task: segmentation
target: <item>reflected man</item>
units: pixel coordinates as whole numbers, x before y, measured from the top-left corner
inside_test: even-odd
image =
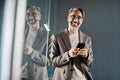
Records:
[[[26,26],[25,33],[24,48],[23,50],[24,54],[23,53],[22,69],[22,75],[21,73],[22,80],[48,80],[48,76],[46,64],[47,66],[49,61],[47,58],[46,51],[47,36],[47,32],[44,28],[40,26],[41,14],[40,8],[35,6],[32,6],[28,8],[26,12],[26,19],[28,26],[27,28]]]

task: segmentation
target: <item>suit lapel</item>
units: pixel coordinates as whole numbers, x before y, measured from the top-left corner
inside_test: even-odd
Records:
[[[79,43],[82,43],[83,41],[82,36],[83,36],[81,31],[79,29],[78,33],[79,39]]]
[[[29,30],[28,26],[25,30],[24,42],[25,45],[27,37]]]
[[[43,29],[42,26],[38,31],[36,37],[32,46],[33,48],[39,50],[40,47],[43,46],[43,45],[45,42],[47,38],[46,37],[46,33]]]
[[[69,36],[69,34],[66,28],[65,30],[62,34],[61,36],[65,45],[67,47],[68,51],[71,47]]]

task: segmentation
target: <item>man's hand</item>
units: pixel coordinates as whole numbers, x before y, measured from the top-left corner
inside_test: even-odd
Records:
[[[78,51],[78,55],[79,55],[85,58],[88,56],[88,49],[84,48],[83,48]]]
[[[78,56],[78,50],[80,49],[76,48],[71,48],[69,51],[69,55],[70,57],[74,57]]]
[[[31,46],[27,45],[25,45],[24,49],[24,53],[30,55],[32,53],[33,49]]]

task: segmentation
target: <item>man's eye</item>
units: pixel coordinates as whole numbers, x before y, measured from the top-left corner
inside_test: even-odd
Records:
[[[72,18],[75,18],[80,19],[84,17],[81,16],[73,15],[69,16]]]

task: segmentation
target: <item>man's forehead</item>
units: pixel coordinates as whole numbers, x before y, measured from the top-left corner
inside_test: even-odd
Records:
[[[75,10],[69,13],[72,15],[73,14],[79,15],[83,15],[82,14],[79,10]]]
[[[35,9],[31,8],[33,9],[29,9],[28,8],[27,13],[37,13],[38,12],[37,9]]]

